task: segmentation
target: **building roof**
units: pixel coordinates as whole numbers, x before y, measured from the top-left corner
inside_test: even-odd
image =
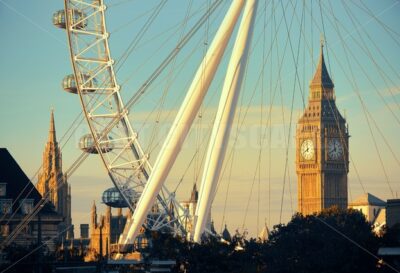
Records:
[[[15,160],[6,148],[0,148],[0,164],[2,167],[0,173],[0,183],[6,183],[6,197],[3,198],[13,199],[13,211],[17,210],[19,206],[19,199],[33,199],[34,207],[42,198],[42,197],[33,184],[23,171]],[[42,210],[42,212],[53,212],[52,206],[47,203]]]
[[[318,64],[317,69],[312,80],[310,84],[310,87],[316,87],[321,86],[327,88],[332,88],[335,86],[334,85],[327,70],[324,59],[323,50],[323,44],[321,43],[320,55]]]
[[[379,206],[386,206],[386,202],[373,195],[369,193],[365,193],[367,194],[364,194],[355,199],[354,201],[349,204],[349,206],[364,206],[368,205]]]

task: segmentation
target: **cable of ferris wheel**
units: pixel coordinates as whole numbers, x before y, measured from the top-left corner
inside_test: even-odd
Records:
[[[372,121],[375,126],[375,127],[383,140],[388,149],[391,153],[393,157],[399,166],[400,168],[400,161],[395,154],[393,149],[390,144],[387,140],[385,136],[370,112],[366,107],[366,112],[369,117]],[[369,77],[367,77],[370,82],[377,91],[377,88]],[[366,76],[367,76],[365,72],[363,71]],[[387,108],[390,108],[388,105]],[[377,65],[375,61],[374,64],[376,64]],[[334,21],[337,22],[338,20]],[[360,63],[359,66],[361,66]],[[379,91],[378,94],[380,94]],[[360,38],[362,38],[361,36]]]
[[[138,0],[121,0],[119,1],[113,1],[113,3],[111,3],[108,5],[107,6],[108,8],[113,7],[114,7],[124,4],[128,2],[134,2]]]
[[[259,84],[262,79],[263,74],[261,68],[260,70],[261,72],[257,80],[250,99],[243,113],[242,114],[243,109],[240,106],[237,120],[238,118],[238,123],[236,131],[236,135],[233,141],[232,149],[231,150],[227,162],[231,161],[231,165],[229,176],[227,189],[224,203],[223,216],[223,220],[225,219],[225,215],[229,190],[229,187],[231,179],[232,169],[234,158],[235,152],[234,148],[237,142],[240,130],[242,127],[246,118],[249,109],[255,96],[256,91]],[[273,39],[272,38],[272,43],[267,55],[262,66],[264,67],[269,57],[272,53],[273,46],[277,41],[277,31],[275,31],[275,35]],[[277,88],[276,88],[270,105],[269,118],[271,117],[272,103],[274,101]],[[225,164],[224,168],[220,176],[223,177],[228,165],[229,164]],[[264,36],[260,36],[258,40],[254,43],[253,50],[260,41],[260,39]],[[277,7],[276,5],[275,9],[272,1],[272,6],[273,8],[272,13],[275,14],[275,11]],[[282,17],[277,28],[280,29],[281,24],[283,21]],[[221,178],[217,186],[217,192],[221,182]],[[241,106],[244,104],[243,100],[244,96],[242,96]],[[275,23],[275,16],[271,16],[274,20]],[[223,223],[222,220],[221,227],[221,231]],[[282,66],[282,63],[279,65]]]
[[[367,36],[368,40],[372,43],[382,59],[384,60],[387,66],[391,69],[392,73],[396,75],[399,79],[400,78],[400,74],[398,72],[392,65],[383,53],[381,49],[371,37],[367,31],[364,30],[366,29],[362,29],[364,34]],[[361,26],[361,23],[357,20],[358,21],[358,25]],[[330,5],[331,7],[331,2]],[[354,18],[356,19],[355,16]],[[351,3],[353,3],[352,1]],[[349,10],[350,12],[350,9]]]
[[[336,125],[339,130],[339,135],[340,141],[343,147],[348,151],[350,157],[351,159],[351,156],[349,152],[348,146],[343,135],[347,132],[343,132],[340,126],[339,122],[338,113],[334,110],[334,106],[332,106],[333,103],[329,100],[328,99],[328,103],[330,110],[333,114]],[[322,26],[323,35],[324,43],[327,47],[327,48],[326,52],[329,52],[328,47],[329,43],[325,40],[327,36],[323,19],[326,16],[323,16],[322,9],[322,5],[320,0],[319,3],[319,7]],[[334,72],[330,69],[330,63],[329,54],[327,53],[327,56],[330,73]],[[352,197],[351,187],[348,187],[349,195],[350,199],[354,199]],[[344,164],[344,167],[347,174],[349,171],[348,164]],[[333,8],[332,7],[330,15],[336,18]],[[365,190],[360,178],[359,177],[359,181],[364,192],[365,194]],[[342,155],[342,159],[344,162],[347,160],[344,153]],[[325,93],[325,89],[323,86],[322,88]],[[337,28],[337,21],[335,21],[336,26]],[[331,22],[329,19],[328,17],[328,21]],[[358,171],[357,174],[358,176]]]
[[[357,179],[364,193],[366,193],[365,187],[362,181],[356,165],[353,159],[352,158],[352,154],[349,150],[349,155],[350,161],[355,172],[357,177]],[[311,26],[315,25],[317,27],[318,31],[322,32],[322,30],[319,26],[319,25],[315,20],[315,19],[312,15],[312,8],[308,9],[307,10],[308,6],[306,6],[305,1],[303,6],[308,13],[310,14],[311,20],[310,19],[311,28],[310,32],[312,32],[313,27]],[[312,54],[313,51],[312,44],[311,42],[311,47],[307,42],[306,45],[312,57],[313,53]],[[303,108],[305,108],[305,104],[304,97],[305,97],[304,93],[302,97],[303,101]],[[305,42],[306,41],[307,41],[305,32],[302,33]],[[347,144],[342,141],[343,147],[347,148]],[[334,16],[334,12],[333,10],[329,13],[328,11],[328,14],[333,14]],[[336,116],[335,115],[335,120],[338,125],[338,120]],[[329,105],[332,111],[332,107],[329,102]],[[299,21],[299,20],[296,15],[297,21]],[[342,132],[340,132],[340,135],[342,135]]]
[[[391,82],[392,86],[397,86],[394,82],[387,74],[377,63],[371,52],[365,43],[365,41],[359,30],[360,27],[356,26],[355,21],[357,22],[359,26],[361,25],[360,23],[355,16],[350,12],[349,8],[345,2],[342,2],[346,12],[352,23],[361,41],[361,43],[357,43],[362,49],[372,62],[377,71],[378,72],[385,83],[387,89],[392,97],[393,101],[397,106],[398,109],[400,109],[400,106],[396,99],[396,97],[393,93],[387,81],[388,80]],[[372,45],[379,49],[379,47],[377,47],[375,42],[371,39],[368,33],[364,30],[364,34],[368,37]],[[376,92],[381,95],[381,99],[383,99],[382,94],[379,93],[381,92]],[[400,79],[399,75],[395,72],[396,76]],[[387,60],[388,59],[384,58],[383,59],[387,61]],[[389,67],[393,67],[390,64]],[[381,52],[380,50],[377,52]]]
[[[376,140],[372,130],[370,122],[366,111],[366,107],[364,102],[359,91],[358,85],[355,79],[352,69],[349,69],[350,75],[350,79],[348,74],[344,73],[345,77],[348,79],[354,90],[359,100],[364,113],[364,116],[366,120],[372,140],[379,159],[380,164],[384,174],[389,190],[394,198],[394,193],[391,185],[389,179],[386,169],[384,166],[382,158],[379,150],[377,146]],[[354,56],[354,55],[349,48],[340,31],[340,30],[335,28],[340,39],[345,55],[346,62],[348,67],[351,68],[351,62],[349,58],[349,53],[356,62],[361,68],[361,66],[358,61]],[[336,56],[334,52],[331,52],[334,54],[336,61],[339,65],[343,71],[345,71],[343,66],[339,59]]]
[[[145,93],[147,89],[156,79],[164,70],[174,58],[200,28],[204,24],[208,18],[216,9],[222,2],[222,0],[216,0],[210,7],[206,14],[203,15],[177,45],[164,60],[156,69],[139,89],[134,95],[125,105],[125,109],[130,109],[139,98]],[[107,126],[109,129],[106,128],[103,132],[103,136],[107,134],[114,124],[115,122],[119,122],[119,120],[115,120]]]
[[[352,155],[349,151],[349,156],[353,167],[355,171],[359,182],[362,188],[364,193],[366,192],[358,171],[355,164],[354,160],[352,160]],[[348,74],[345,71],[343,66],[338,58],[335,56],[339,64],[339,65],[344,73],[344,74],[349,81],[350,82],[352,81],[348,78]],[[342,47],[345,39],[340,33],[340,30],[339,30],[335,27],[336,32],[341,35],[338,37],[342,37],[343,40],[342,45]],[[314,25],[316,25],[318,29],[319,28],[318,24],[314,20]],[[352,35],[348,32],[349,34],[345,37],[347,38]],[[369,79],[368,75],[367,75],[364,70],[365,76],[366,74],[368,79]],[[362,66],[359,65],[362,71],[363,70]],[[331,52],[335,55],[335,51]],[[358,61],[355,57],[355,61],[358,62]],[[328,14],[335,14],[332,12]],[[308,9],[307,11],[310,13],[310,12]],[[327,17],[328,19],[329,21],[329,17]],[[320,31],[322,30],[320,29],[319,29]],[[312,19],[314,19],[313,17]],[[371,84],[373,84],[372,82]]]
[[[172,78],[175,68],[177,60],[177,57],[175,56],[172,61],[167,77],[166,84],[163,89],[161,99],[160,97],[158,111],[156,115],[156,123],[159,123],[159,121],[161,114],[164,109],[165,99],[166,101],[166,96],[171,87],[173,82]],[[188,5],[185,17],[181,25],[181,29],[180,34],[178,41],[181,41],[183,37],[188,21],[193,2],[193,0],[191,0]],[[160,126],[155,126],[151,135],[149,143],[150,147],[157,136],[159,127]]]
[[[352,1],[353,4],[357,6],[361,10],[371,17],[383,28],[394,41],[398,46],[400,46],[400,42],[395,38],[393,37],[393,33],[394,34],[400,37],[400,33],[396,32],[397,31],[392,28],[391,28],[386,24],[382,22],[384,21],[379,20],[379,17],[377,17],[381,14],[378,14],[378,16],[373,14],[369,8],[361,1],[360,2],[363,6],[364,7],[360,7],[355,1]],[[391,9],[395,6],[399,4],[399,2],[398,1],[394,1],[394,3],[390,6],[381,12],[384,12],[389,9]]]
[[[272,116],[271,114],[274,101],[275,94],[273,94],[273,67],[272,56],[271,61],[269,77],[269,106],[268,110],[269,114],[265,128],[268,128],[268,141],[266,145],[268,145],[268,168],[266,168],[268,179],[268,223],[271,227],[271,174],[272,160],[271,162],[272,156]],[[272,24],[271,22],[271,27],[270,31],[271,35],[270,38],[272,42],[276,39],[277,33],[274,33],[274,29],[276,29],[276,21],[273,10],[275,9],[275,4],[272,0],[271,18],[274,18]],[[270,52],[272,52],[273,42],[270,45]]]
[[[246,204],[245,211],[242,224],[242,229],[244,232],[248,211],[249,211],[250,203],[256,178],[257,172],[259,172],[261,168],[261,148],[265,142],[266,133],[267,129],[265,127],[264,132],[265,133],[260,133],[261,142],[260,144],[259,157],[257,161],[253,176],[249,195]],[[264,71],[262,68],[260,73],[259,80],[261,80],[261,88],[262,90],[262,85],[264,78]],[[264,62],[262,66],[264,68],[265,66],[270,53],[272,53],[272,48],[273,46],[271,45],[270,51],[268,54],[267,58],[264,58]],[[282,58],[282,62],[278,71],[282,68],[283,60]],[[275,39],[277,36],[277,30],[275,30]],[[281,22],[279,23],[282,23],[283,19],[281,17]],[[272,16],[274,19],[275,20],[275,16]],[[287,2],[286,7],[286,9],[288,4]],[[276,23],[274,20],[275,25],[276,27]],[[265,32],[265,28],[264,26],[264,30]],[[278,47],[276,47],[277,49],[278,51]],[[257,85],[258,87],[258,82]],[[258,229],[258,224],[257,227]]]
[[[173,34],[171,35],[168,33],[178,28],[182,25],[182,22],[178,22],[170,27],[157,33],[145,40],[141,43],[137,45],[136,49],[140,49],[146,47],[148,43],[149,44],[163,35],[168,36],[172,36]],[[206,9],[205,5],[203,5],[195,11],[189,14],[188,18],[191,20],[197,15],[201,13],[202,15],[204,12],[205,9],[207,13],[207,10],[209,10],[209,7]],[[177,30],[173,33],[176,34]],[[119,31],[119,29],[116,30]],[[174,37],[169,37],[172,38]]]
[[[396,155],[394,154],[394,150],[389,143],[384,135],[382,131],[368,109],[369,108],[365,108],[366,114],[370,117],[368,118],[372,120],[378,132],[384,141],[388,149],[392,154],[395,160],[399,165],[400,167],[400,162]],[[362,67],[360,63],[356,60],[353,54],[352,53],[353,58],[357,61],[356,62],[367,78],[376,90],[377,90],[377,88],[365,71]],[[349,51],[350,51],[349,47],[346,45],[345,45]],[[387,106],[388,110],[390,110],[390,108],[391,107]],[[337,20],[337,18],[335,22],[339,21]],[[361,37],[360,37],[361,39],[363,38]]]
[[[208,16],[210,16],[222,2],[222,0],[216,0],[211,6],[207,13],[203,15],[195,25],[191,29],[182,39],[172,51],[163,61],[156,69],[151,75],[144,83],[136,92],[132,98],[127,102],[126,107],[128,109],[133,106],[142,95],[150,84],[152,83],[165,68],[174,58],[187,43],[194,35],[207,20]]]
[[[166,4],[167,0],[161,0],[151,15],[134,38],[128,46],[124,53],[121,55],[115,65],[115,72],[117,73],[121,67],[126,61],[129,56],[135,48],[144,35],[150,27],[164,6]]]
[[[197,150],[193,156],[183,174],[179,180],[178,184],[172,192],[176,192],[177,191],[185,176],[190,167],[193,162],[200,154],[199,150]],[[147,153],[152,154],[154,150],[162,144],[162,139],[160,139]],[[217,93],[215,92],[211,94],[211,98],[205,103],[207,107],[208,106],[210,105],[213,99],[216,95]],[[199,145],[201,146],[208,141],[209,137],[209,134],[208,137],[203,137]],[[170,111],[165,118],[163,122],[164,122],[169,119],[169,118],[172,114]],[[200,161],[200,166],[204,160],[205,156],[205,152],[204,151],[202,157]],[[219,87],[215,88],[218,90],[221,89],[222,83],[222,79],[220,79]],[[212,123],[209,124],[209,130],[207,131],[211,131]],[[177,105],[179,100],[176,100],[175,105],[174,103],[175,107]],[[187,85],[191,84],[190,83],[190,80],[189,79]],[[176,73],[179,74],[179,73],[180,72]]]
[[[133,18],[127,22],[120,26],[116,27],[109,32],[114,34],[126,27],[134,23],[140,19],[148,15],[156,9],[158,5],[157,5],[153,7],[152,7],[146,11]],[[115,7],[115,5],[107,5],[107,8]]]
[[[282,216],[285,191],[286,179],[288,175],[288,169],[289,149],[290,145],[292,124],[293,116],[294,102],[296,87],[297,82],[301,94],[301,98],[304,98],[303,92],[298,73],[298,66],[300,50],[301,34],[302,27],[303,21],[302,19],[304,15],[304,8],[302,11],[302,17],[300,21],[298,46],[297,47],[297,54],[296,58],[295,55],[291,39],[290,34],[292,28],[292,24],[296,16],[292,16],[292,19],[289,27],[286,16],[286,12],[283,12],[283,16],[290,49],[295,68],[295,72],[293,84],[293,89],[292,93],[290,113],[289,120],[289,125],[287,139],[287,143],[285,149],[285,165],[284,170],[282,192],[281,197],[280,214],[280,218],[279,222],[282,222]],[[293,7],[293,15],[296,14],[296,9],[297,3],[293,6],[292,0],[291,2]],[[284,117],[283,105],[283,101],[281,102],[282,112],[282,116]],[[291,207],[293,213],[293,202],[291,197]],[[289,186],[290,194],[291,196],[290,183],[290,176],[289,179]],[[282,98],[282,91],[280,88],[281,100]],[[282,11],[284,7],[281,1],[281,3]],[[283,121],[285,125],[285,120],[283,120]]]
[[[173,81],[174,81],[184,68],[186,64],[190,61],[190,57],[192,57],[201,44],[202,43],[198,42],[196,47],[192,49],[190,53],[188,55],[177,67],[179,67],[179,69]],[[156,109],[156,107],[155,106],[144,122],[142,127],[138,129],[138,134],[142,130],[144,125],[148,120],[151,114],[152,115]],[[186,86],[187,87],[183,89],[185,90],[189,87],[190,81],[188,81]],[[149,152],[155,148],[150,148],[150,151],[147,153],[151,154],[151,152]],[[176,106],[178,101],[176,101],[174,105]],[[141,101],[137,100],[136,103],[138,103]],[[215,22],[215,18],[212,22],[213,23]],[[127,105],[130,107],[133,107],[129,105]],[[143,99],[143,97],[140,98]],[[170,116],[170,114],[167,115]],[[221,14],[221,9],[220,12]]]
[[[400,120],[399,119],[394,113],[392,109],[388,106],[386,101],[381,97],[381,93],[380,95],[378,91],[378,95],[383,101],[383,102],[393,116],[395,118],[396,122],[400,124]],[[354,31],[356,30],[351,31],[351,32],[346,29],[345,29],[343,25],[342,28],[343,28],[346,30],[347,34],[345,38],[346,40],[351,37],[357,45],[359,45],[363,51],[364,51],[363,47],[359,44],[359,42],[352,37],[352,33],[356,32]],[[362,71],[366,76],[368,80],[375,88],[376,91],[377,89],[375,85],[368,76],[364,70],[364,69],[362,66],[360,67]],[[314,22],[318,29],[319,27],[316,21],[314,21]],[[383,12],[388,10],[388,7],[381,12],[381,15]],[[330,20],[329,16],[327,16],[328,21],[330,21],[332,25],[333,25],[331,21]],[[337,20],[337,17],[336,20],[339,24],[341,22]],[[310,10],[306,10],[309,12],[310,14]],[[370,20],[366,23],[368,23],[372,20]],[[314,20],[313,16],[312,19]],[[338,43],[337,41],[335,44]],[[322,30],[320,29],[319,29],[320,31]],[[356,61],[358,61],[357,58]]]
[[[265,72],[265,66],[262,66],[261,72],[262,76],[261,82],[260,109],[260,130],[264,124],[264,115],[263,117],[264,111],[264,100],[265,86],[264,82]],[[266,46],[266,34],[267,10],[267,6],[265,3],[263,11],[263,18],[262,37],[263,35],[262,44],[262,63],[264,63],[266,58],[265,54]],[[257,203],[257,234],[259,234],[259,226],[260,208],[261,186],[261,168],[259,168],[258,177]],[[262,156],[261,151],[262,153],[262,143],[263,141],[261,131],[260,131],[259,148],[259,160],[261,165]]]

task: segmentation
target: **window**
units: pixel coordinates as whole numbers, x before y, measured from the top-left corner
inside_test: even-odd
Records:
[[[28,214],[32,212],[33,208],[33,199],[24,199],[20,201],[21,213],[24,214]]]
[[[0,213],[3,214],[8,214],[12,213],[12,199],[0,199]]]
[[[0,183],[0,197],[2,197],[6,196],[6,185],[8,184],[4,183]]]

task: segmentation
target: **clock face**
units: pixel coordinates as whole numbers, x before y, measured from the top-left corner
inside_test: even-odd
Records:
[[[301,145],[300,152],[302,157],[307,160],[311,160],[314,156],[315,149],[314,148],[314,144],[312,140],[311,139],[307,139],[303,141]]]
[[[343,147],[341,143],[340,139],[335,138],[328,140],[328,159],[333,160],[339,160],[343,159]]]

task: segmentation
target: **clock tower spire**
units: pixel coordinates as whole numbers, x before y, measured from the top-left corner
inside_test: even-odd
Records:
[[[313,78],[310,83],[310,89],[308,103],[301,118],[298,120],[296,135],[296,170],[298,181],[298,211],[305,215],[307,215],[335,205],[341,208],[347,208],[347,185],[348,163],[348,132],[346,122],[337,108],[335,102],[334,85],[326,67],[323,52],[324,46],[321,40],[320,54],[319,61]]]

